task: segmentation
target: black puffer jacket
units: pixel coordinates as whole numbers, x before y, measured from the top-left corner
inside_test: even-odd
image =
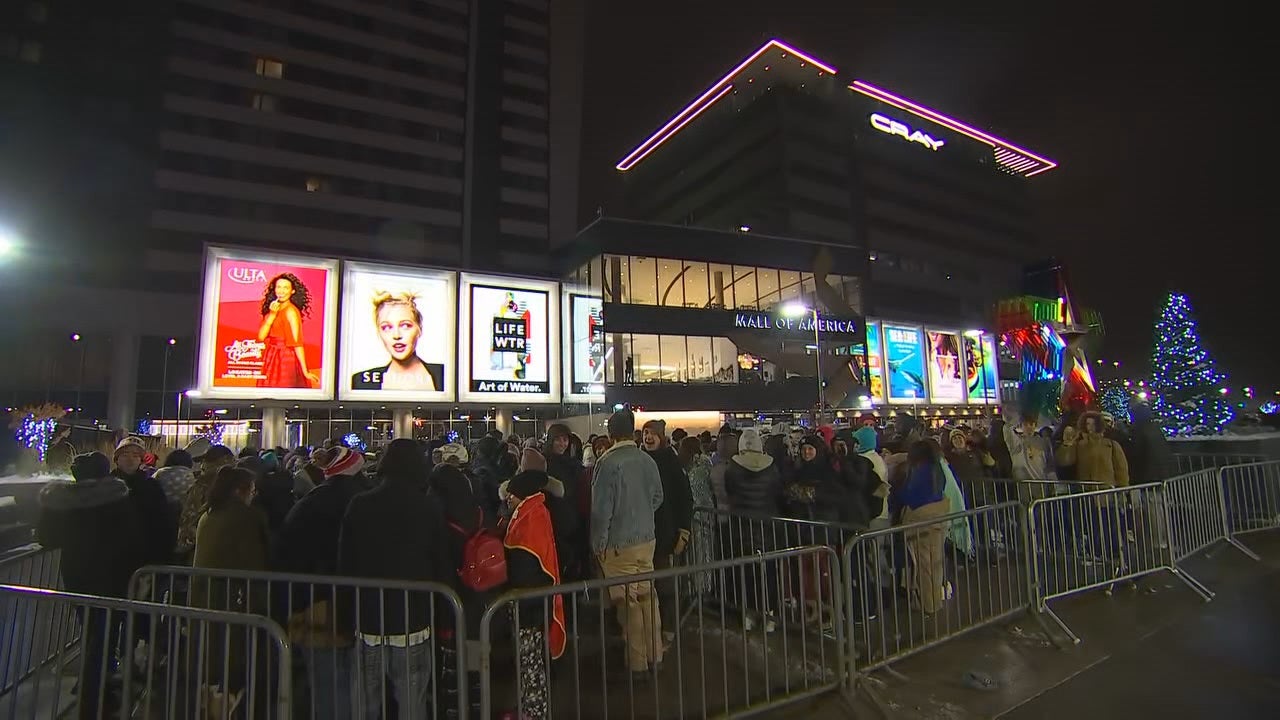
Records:
[[[692,524],[693,508],[692,493],[687,476],[674,450],[667,444],[653,451],[645,450],[658,466],[663,489],[663,502],[655,512],[655,557],[669,555],[673,552],[680,530],[690,531]]]
[[[339,536],[343,519],[352,498],[363,490],[359,478],[343,475],[333,477],[314,488],[288,511],[275,538],[272,554],[272,568],[281,572],[323,575],[334,575],[337,570]]]
[[[778,464],[772,456],[762,452],[744,452],[733,455],[725,471],[725,488],[733,511],[749,515],[775,517],[779,515],[779,504],[782,492],[782,479]]]
[[[113,477],[96,480],[50,482],[42,489],[39,498],[40,510],[36,537],[45,548],[61,550],[61,572],[65,589],[71,592],[122,598],[126,596],[131,575],[147,561],[143,527],[126,483]]]
[[[129,475],[117,469],[113,474],[127,485],[130,498],[134,505],[142,531],[145,555],[144,559],[147,564],[169,564],[172,560],[177,541],[178,519],[170,507],[161,485],[153,478],[140,470]]]

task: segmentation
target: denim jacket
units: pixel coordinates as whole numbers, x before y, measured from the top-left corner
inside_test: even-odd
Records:
[[[621,549],[655,540],[654,513],[663,501],[663,492],[659,469],[652,458],[630,441],[620,441],[603,454],[596,464],[593,477],[590,539],[592,550],[597,554],[609,549]]]

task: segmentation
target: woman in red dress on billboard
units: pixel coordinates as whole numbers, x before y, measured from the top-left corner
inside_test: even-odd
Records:
[[[293,273],[283,273],[276,276],[267,284],[261,307],[263,319],[258,335],[258,341],[266,343],[263,368],[264,377],[257,382],[258,387],[285,388],[318,388],[320,384],[318,375],[308,370],[302,332],[302,318],[309,315],[311,298],[306,287]]]

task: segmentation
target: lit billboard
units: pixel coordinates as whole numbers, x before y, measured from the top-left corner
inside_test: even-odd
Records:
[[[200,393],[205,397],[235,399],[321,400],[332,399],[336,338],[338,261],[272,253],[210,247],[206,253],[197,375]]]
[[[925,375],[925,362],[923,346],[922,332],[920,328],[885,323],[884,328],[884,355],[888,373],[888,402],[893,403],[915,403],[927,400],[927,393]]]
[[[555,282],[526,279],[472,275],[463,273],[460,296],[459,363],[461,370],[458,395],[460,401],[497,402],[558,402],[560,398],[559,342],[552,342],[553,332],[559,332],[558,286]]]
[[[602,313],[602,298],[569,293],[567,297],[568,329],[565,340],[569,377],[565,395],[566,399],[585,402],[604,402],[605,382],[606,345]]]
[[[867,373],[870,392],[873,402],[883,402],[885,398],[884,368],[880,334],[880,324],[876,322],[867,322],[866,327],[866,341],[868,372]]]
[[[455,396],[456,360],[455,343],[457,320],[455,273],[451,271],[399,267],[350,262],[344,264],[341,310],[341,346],[338,365],[338,394],[340,399],[418,402],[452,402]]]
[[[964,345],[966,372],[967,396],[971,403],[995,403],[999,398],[999,390],[997,372],[998,357],[993,336],[984,334],[979,345],[978,338],[965,335]]]
[[[931,401],[938,403],[963,403],[966,396],[965,383],[961,361],[959,335],[953,332],[930,330],[926,332],[927,345],[928,377]]]

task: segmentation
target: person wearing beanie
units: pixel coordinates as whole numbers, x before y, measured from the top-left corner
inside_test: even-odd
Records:
[[[710,481],[716,508],[723,514],[733,510],[732,500],[728,495],[725,483],[726,473],[733,456],[739,452],[739,437],[734,431],[720,433],[715,440],[715,450],[711,456],[712,468]],[[721,514],[717,516],[722,523],[728,522],[728,516]]]
[[[456,467],[464,467],[468,464],[470,457],[468,452],[465,446],[459,443],[447,443],[437,448],[440,454],[440,462],[450,464]]]
[[[110,460],[99,451],[75,456],[71,464],[72,481],[52,480],[40,490],[36,538],[47,549],[60,551],[60,570],[64,589],[70,592],[126,599],[132,574],[145,564],[145,541],[135,505],[125,482],[112,476]],[[118,711],[121,699],[111,690],[106,691],[104,705],[100,703],[102,677],[111,675],[111,656],[121,633],[120,620],[101,610],[89,610],[81,615],[80,676],[76,697],[80,717],[96,717]]]
[[[429,475],[425,457],[414,440],[398,437],[387,446],[379,466],[380,485],[350,499],[339,533],[337,574],[362,578],[435,582],[451,586],[457,582],[457,569],[450,556],[450,539],[440,498],[426,490]],[[373,587],[357,590],[356,645],[365,682],[361,683],[365,708],[374,717],[383,709],[384,691],[390,689],[397,699],[400,716],[414,718],[427,717],[429,705],[428,684],[419,679],[432,673],[432,620],[434,615],[431,594],[386,592]]]
[[[147,564],[168,564],[172,560],[177,534],[177,514],[172,511],[160,483],[144,472],[142,463],[147,448],[141,439],[130,436],[122,439],[115,449],[113,459],[115,467],[111,475],[125,482],[141,523],[146,551]]]
[[[195,480],[193,468],[194,463],[192,457],[186,450],[176,449],[169,452],[164,461],[164,466],[160,468],[154,473],[153,477],[160,485],[175,519],[180,511],[182,499],[186,491]]]
[[[538,450],[526,447],[522,452],[518,466],[518,472],[523,472],[527,470],[534,470],[542,472],[547,472],[547,460]]]
[[[617,578],[654,571],[655,513],[665,500],[662,479],[657,463],[634,442],[635,418],[629,409],[613,412],[606,423],[613,444],[597,459],[592,485],[591,502],[590,545],[605,578]],[[662,660],[661,623],[658,604],[650,582],[610,585],[609,590],[611,601],[617,611],[627,648],[627,666],[632,673],[644,673]]]
[[[644,449],[658,466],[663,489],[664,500],[655,512],[655,530],[656,542],[654,558],[655,570],[670,569],[677,557],[683,554],[691,537],[693,522],[693,506],[691,489],[687,474],[681,464],[678,456],[665,434],[666,424],[661,420],[650,420],[643,425],[643,439]],[[659,599],[665,628],[664,639],[672,641],[677,621],[676,612],[678,604],[676,600],[677,584],[674,580],[659,582]]]
[[[590,479],[583,467],[583,463],[574,453],[574,436],[569,427],[561,423],[554,423],[548,427],[544,450],[547,474],[564,486],[563,504],[572,517],[574,527],[567,535],[558,536],[562,541],[558,548],[561,570],[562,581],[571,582],[587,578],[587,545],[586,528],[589,522],[590,506]]]
[[[763,451],[763,444],[757,429],[747,427],[737,439],[737,451],[728,461],[724,475],[725,489],[730,505],[736,513],[766,517],[773,517],[779,515],[779,502],[782,490],[782,479],[781,470],[773,457]]]
[[[840,482],[837,469],[831,460],[829,446],[821,435],[811,434],[804,437],[801,442],[796,470],[783,489],[783,514],[793,518],[824,522],[840,522],[848,497]]]
[[[355,477],[363,470],[365,463],[364,456],[358,451],[345,447],[337,447],[329,460],[323,469],[326,479],[339,475]]]
[[[502,524],[509,588],[514,590],[552,586],[561,582],[557,542],[552,514],[547,505],[548,498],[545,492],[548,476],[543,469],[523,469],[507,483],[509,518]],[[522,718],[550,718],[548,654],[552,661],[562,656],[568,642],[562,595],[553,595],[549,606],[540,598],[521,601],[518,613],[512,614],[520,671],[517,681]],[[522,465],[533,450],[526,449]]]
[[[872,491],[873,500],[869,500],[868,511],[871,516],[870,525],[873,529],[889,526],[890,522],[887,499],[889,491],[888,479],[889,475],[885,461],[878,451],[878,435],[872,426],[864,426],[853,432],[856,452],[870,463],[874,474],[879,483]]]

